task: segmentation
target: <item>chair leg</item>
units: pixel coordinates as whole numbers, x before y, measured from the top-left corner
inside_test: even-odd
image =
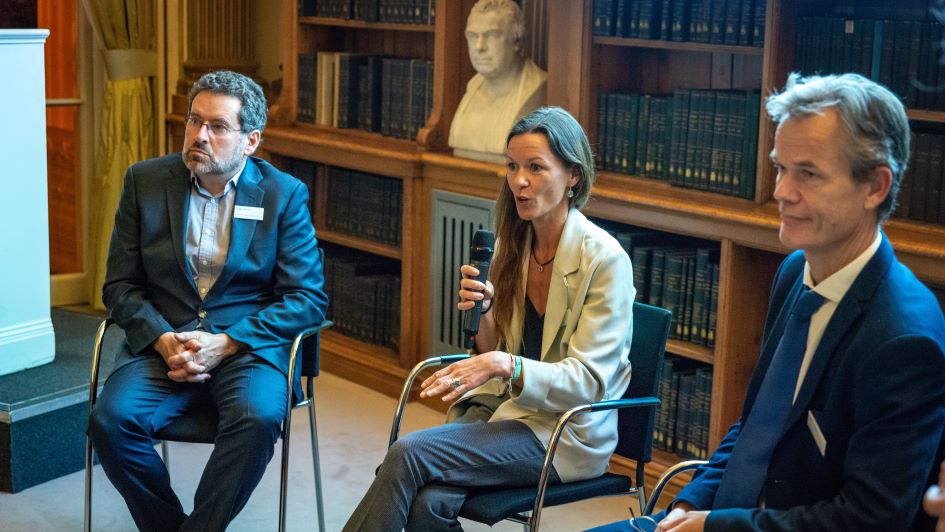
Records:
[[[93,462],[93,451],[90,439],[86,436],[85,467],[85,482],[84,505],[84,532],[91,532],[92,499],[92,484]]]
[[[637,486],[636,496],[639,508],[639,515],[643,515],[646,507],[646,501],[644,489],[643,485]]]
[[[161,445],[161,450],[162,458],[165,464],[165,466],[168,470],[170,469],[169,456],[169,445],[166,440],[162,440]]]
[[[319,532],[326,532],[325,523],[320,465],[316,422],[314,397],[312,397],[308,406],[311,440],[314,479],[316,495],[316,503],[318,515],[319,528]]]
[[[282,444],[282,462],[280,488],[279,511],[279,532],[285,532],[286,526],[287,504],[287,493],[288,481],[291,425],[292,410],[290,409],[287,413],[284,423],[283,439]]]

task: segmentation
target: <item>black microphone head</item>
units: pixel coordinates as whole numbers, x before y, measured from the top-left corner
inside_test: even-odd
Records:
[[[476,231],[473,237],[470,252],[470,261],[487,262],[491,261],[494,248],[495,237],[492,231],[481,229]]]

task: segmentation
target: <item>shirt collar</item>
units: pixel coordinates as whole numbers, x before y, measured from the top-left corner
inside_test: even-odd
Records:
[[[239,170],[225,185],[224,192],[220,195],[221,197],[227,195],[231,190],[237,186],[239,179],[245,169],[246,161],[245,158]],[[191,173],[191,182],[194,189],[202,195],[208,198],[212,198],[214,197],[203,187],[201,185],[195,174]]]
[[[809,264],[805,261],[803,282],[806,286],[826,299],[838,304],[852,285],[862,270],[877,251],[882,241],[881,233],[877,231],[876,235],[870,246],[851,262],[815,286],[811,277]]]

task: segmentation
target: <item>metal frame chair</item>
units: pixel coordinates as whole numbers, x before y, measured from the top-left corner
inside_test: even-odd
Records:
[[[461,517],[491,525],[503,519],[522,523],[527,531],[539,531],[542,508],[603,496],[636,495],[641,509],[646,506],[644,487],[644,467],[652,458],[652,436],[656,407],[660,403],[657,394],[665,347],[672,314],[667,310],[637,302],[633,307],[633,339],[630,351],[633,374],[630,384],[622,399],[599,402],[574,407],[560,416],[549,442],[538,487],[470,492],[460,512]],[[568,422],[576,415],[587,412],[598,412],[620,408],[620,437],[616,453],[636,461],[636,479],[608,472],[598,478],[548,486],[554,455],[561,435]],[[393,420],[389,446],[397,440],[404,411],[414,380],[426,368],[447,364],[470,357],[464,353],[429,358],[417,364],[407,376]]]
[[[317,511],[320,532],[325,532],[325,526],[315,410],[313,381],[319,372],[320,340],[319,333],[332,325],[332,321],[326,320],[319,325],[305,329],[296,336],[291,347],[287,383],[287,409],[282,428],[282,450],[279,519],[279,531],[284,532],[286,525],[288,474],[292,411],[297,408],[307,407],[309,417]],[[197,410],[179,418],[154,436],[161,440],[163,460],[169,466],[168,440],[193,443],[213,443],[216,433],[216,412],[210,408]],[[114,323],[109,317],[100,324],[95,339],[89,389],[89,415],[97,399],[99,370],[103,340],[107,329]],[[91,531],[92,498],[93,448],[87,435],[85,459],[85,495],[84,528],[85,532]],[[306,382],[301,401],[293,403],[293,376],[296,372],[297,354],[301,349],[303,353],[300,370]],[[309,344],[303,350],[303,341],[313,336]]]
[[[645,506],[641,506],[641,515],[648,516],[652,515],[655,509],[663,490],[670,480],[679,474],[696,469],[701,466],[709,462],[706,460],[689,460],[677,463],[669,467],[661,474],[656,483],[650,497]]]

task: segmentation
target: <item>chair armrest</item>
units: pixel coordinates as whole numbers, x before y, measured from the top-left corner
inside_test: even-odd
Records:
[[[656,484],[644,509],[642,515],[648,516],[652,514],[654,510],[662,491],[671,479],[681,473],[695,469],[709,462],[705,460],[689,460],[675,464],[664,471],[658,479]]]
[[[428,358],[414,366],[405,380],[404,385],[398,403],[393,420],[388,446],[389,448],[398,438],[402,418],[414,380],[421,371],[429,367],[445,365],[472,357],[468,354],[451,354]]]
[[[294,396],[294,379],[293,377],[296,373],[296,368],[297,354],[301,350],[303,341],[307,338],[317,334],[333,325],[332,321],[326,319],[317,325],[312,326],[302,330],[295,336],[290,350],[287,376],[286,423],[291,419],[291,411],[295,405]],[[306,401],[312,400],[311,397],[299,403],[304,405]],[[311,385],[308,390],[311,392]]]
[[[105,334],[109,326],[114,324],[114,320],[110,318],[106,318],[99,326],[96,334],[94,343],[90,377],[89,392],[89,413],[90,415],[97,398],[99,370],[100,366],[102,346]]]
[[[322,331],[333,326],[333,322],[329,320],[323,320],[320,324],[304,329],[295,336],[290,350],[289,361],[289,368],[288,375],[295,375],[295,364],[298,351],[301,349],[302,343],[305,339]],[[291,388],[289,389],[289,399],[291,402]]]
[[[560,416],[549,440],[530,521],[530,530],[538,530],[547,485],[553,465],[553,459],[561,436],[566,426],[574,416],[587,412],[599,412],[617,409],[641,407],[654,407],[660,404],[660,399],[655,397],[635,398],[612,400],[582,405],[570,409]]]

